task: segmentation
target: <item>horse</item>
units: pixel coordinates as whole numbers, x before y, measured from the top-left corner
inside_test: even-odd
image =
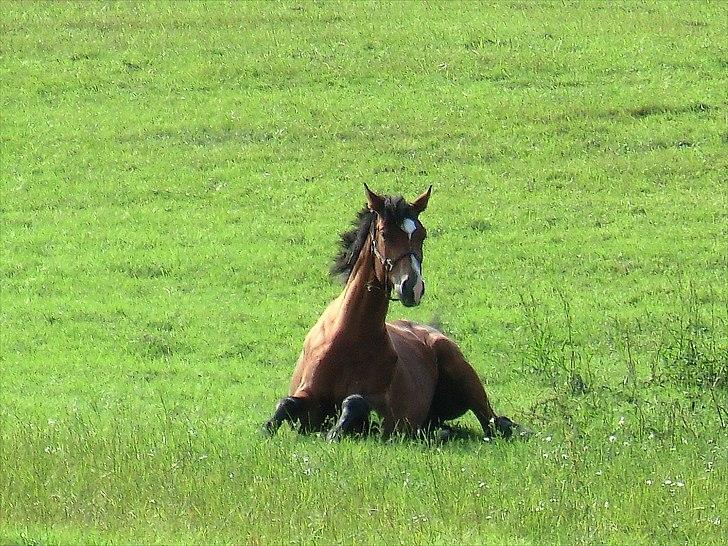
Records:
[[[367,432],[371,411],[379,415],[381,432],[387,437],[395,433],[411,435],[439,431],[447,438],[452,430],[445,422],[473,411],[488,439],[497,434],[506,438],[511,436],[517,425],[507,417],[496,415],[477,374],[455,343],[436,328],[403,320],[386,322],[389,301],[397,300],[407,307],[418,306],[425,292],[422,268],[426,230],[418,217],[428,207],[432,186],[410,203],[400,196],[381,196],[365,185],[366,205],[358,214],[352,229],[341,235],[341,247],[330,272],[345,283],[342,293],[330,303],[306,337],[289,385],[289,395],[278,402],[272,417],[263,425],[263,431],[272,436],[285,421],[303,433],[322,431],[340,415],[326,436],[329,441],[338,441],[343,435]]]

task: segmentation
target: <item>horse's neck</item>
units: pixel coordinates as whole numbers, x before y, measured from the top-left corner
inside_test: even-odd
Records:
[[[352,334],[358,337],[378,336],[386,335],[385,321],[388,308],[388,292],[376,277],[371,246],[367,240],[353,268],[343,292],[339,298],[340,302],[337,319],[338,326],[343,330],[351,330]]]

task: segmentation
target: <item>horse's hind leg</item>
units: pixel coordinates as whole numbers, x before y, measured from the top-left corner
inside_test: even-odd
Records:
[[[364,432],[368,424],[368,419],[371,409],[369,403],[360,395],[352,395],[343,400],[341,415],[336,425],[328,432],[327,439],[332,442],[340,440],[342,436],[348,433]]]
[[[473,411],[481,425],[487,438],[492,437],[494,432],[505,438],[511,437],[516,424],[506,417],[496,415],[493,409],[480,379],[470,364],[466,361],[458,347],[450,340],[444,337],[435,344],[439,369],[439,376],[432,411],[432,417],[441,421],[452,419],[460,416],[469,410]]]

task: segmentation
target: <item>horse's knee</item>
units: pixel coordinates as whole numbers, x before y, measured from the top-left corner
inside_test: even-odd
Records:
[[[371,406],[362,395],[351,395],[342,401],[342,410],[340,422],[346,430],[353,432],[363,433],[367,427],[369,422],[369,415],[371,411]]]
[[[290,396],[279,400],[276,406],[275,414],[290,420],[295,420],[300,412],[301,400]]]
[[[364,418],[370,413],[370,404],[360,395],[349,395],[342,403],[342,417],[345,417],[353,419]]]
[[[299,419],[301,411],[301,400],[293,397],[288,396],[278,401],[273,416],[263,425],[263,432],[270,435],[274,434],[283,422],[287,421],[292,424]]]
[[[328,433],[327,438],[330,441],[338,441],[345,433],[351,433],[364,432],[367,425],[371,407],[362,395],[350,395],[342,401],[341,410],[341,415],[337,423]]]
[[[429,442],[440,444],[448,442],[452,440],[456,437],[455,429],[449,425],[441,422],[431,422],[423,431],[424,438]]]

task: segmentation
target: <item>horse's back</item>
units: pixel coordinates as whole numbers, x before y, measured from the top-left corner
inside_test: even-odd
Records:
[[[397,320],[386,324],[388,332],[393,339],[397,338],[408,343],[420,343],[423,347],[421,350],[432,352],[435,344],[441,340],[445,340],[450,341],[441,331],[431,326],[406,320]]]

